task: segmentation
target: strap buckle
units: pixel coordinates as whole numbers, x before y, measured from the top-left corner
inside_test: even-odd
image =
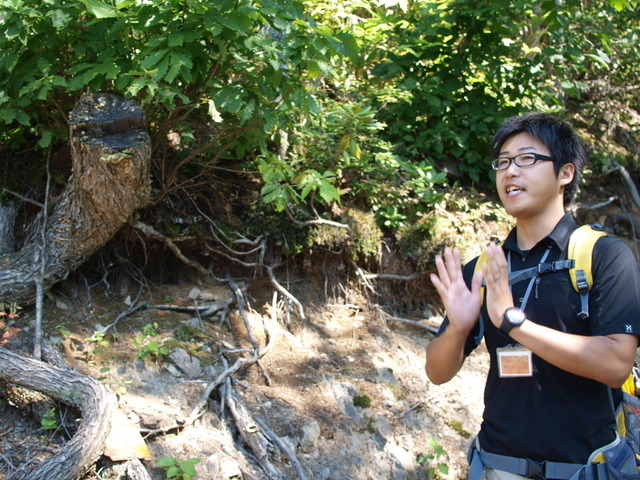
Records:
[[[537,462],[531,459],[526,459],[527,465],[527,470],[526,477],[533,478],[541,480],[545,480],[546,466],[546,460],[541,462]]]
[[[576,275],[576,283],[578,290],[581,294],[583,294],[589,291],[589,287],[586,275],[585,274],[584,270],[580,269],[576,269],[575,273]]]
[[[554,263],[541,263],[537,265],[537,273],[538,275],[546,273],[551,271],[554,272],[556,271],[555,261]]]

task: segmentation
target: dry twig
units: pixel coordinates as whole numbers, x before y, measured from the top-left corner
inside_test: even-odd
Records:
[[[384,318],[388,321],[393,321],[405,323],[427,330],[432,333],[438,333],[438,328],[434,326],[424,324],[418,321],[408,319],[399,317],[388,316],[388,317]]]

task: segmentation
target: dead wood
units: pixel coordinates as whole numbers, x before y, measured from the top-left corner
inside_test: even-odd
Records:
[[[139,459],[134,459],[127,462],[126,475],[131,480],[152,480],[150,475],[142,463]]]
[[[438,333],[439,328],[435,326],[425,324],[418,321],[413,320],[400,317],[388,316],[384,319],[387,321],[391,321],[400,322],[412,325],[419,328],[427,330],[432,333]]]
[[[176,246],[173,240],[155,229],[151,226],[139,221],[132,221],[130,225],[139,230],[146,235],[152,238],[159,240],[165,244],[181,261],[195,269],[200,273],[207,276],[211,273],[209,271],[197,262],[189,259],[183,254],[179,247]]]
[[[151,150],[150,138],[144,128],[143,111],[132,101],[110,93],[87,94],[79,100],[70,116],[70,141],[73,163],[72,174],[64,192],[57,201],[46,225],[38,217],[33,221],[29,239],[19,250],[0,255],[3,267],[0,273],[0,297],[23,304],[30,304],[35,300],[37,279],[44,261],[44,273],[42,287],[45,291],[78,267],[115,235],[135,211],[149,204],[150,188],[149,162]],[[46,228],[44,246],[42,240],[42,228]]]
[[[270,480],[277,480],[283,477],[275,466],[274,466],[269,458],[273,448],[269,440],[264,434],[262,430],[256,423],[244,405],[232,393],[232,389],[230,383],[230,379],[227,379],[228,384],[224,401],[230,412],[234,420],[236,427],[244,441],[249,447],[255,456],[262,469]]]
[[[251,450],[260,466],[270,480],[278,480],[283,477],[270,459],[276,447],[287,456],[302,480],[307,480],[302,467],[293,453],[267,426],[253,418],[249,411],[234,393],[231,381],[231,375],[248,365],[256,364],[272,347],[275,337],[271,331],[267,331],[267,343],[262,349],[254,337],[250,320],[244,311],[246,304],[241,290],[236,283],[228,279],[229,286],[233,290],[236,301],[240,310],[247,336],[252,346],[252,357],[239,357],[230,368],[226,357],[222,355],[221,360],[225,368],[207,387],[185,421],[165,428],[152,430],[142,429],[143,433],[155,435],[190,425],[204,413],[204,409],[210,397],[214,390],[220,389],[220,397],[221,417],[227,408],[241,436],[246,444]],[[275,327],[277,321],[277,316],[275,312],[277,303],[277,293],[274,293],[273,306],[271,320]]]
[[[72,370],[52,365],[22,356],[0,347],[0,380],[40,392],[54,399],[78,409],[82,415],[82,423],[71,440],[64,445],[63,449],[49,458],[27,476],[25,480],[71,480],[79,478],[90,468],[103,452],[105,440],[110,430],[112,414],[116,407],[116,398],[114,393],[106,386],[89,377]]]
[[[636,186],[627,170],[621,165],[617,162],[614,162],[615,170],[617,170],[620,174],[633,203],[636,208],[640,208],[640,195]]]
[[[279,448],[288,459],[296,471],[296,472],[301,480],[307,480],[307,477],[297,457],[280,437],[275,434],[268,426],[267,424],[256,417],[255,420],[258,425],[273,444]]]

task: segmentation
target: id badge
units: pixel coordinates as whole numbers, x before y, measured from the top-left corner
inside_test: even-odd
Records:
[[[532,360],[532,352],[524,347],[520,346],[515,347],[500,348],[496,349],[497,355],[500,378],[521,377],[529,377],[533,375]]]

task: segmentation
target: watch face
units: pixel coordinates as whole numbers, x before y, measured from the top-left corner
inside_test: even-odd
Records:
[[[514,307],[509,309],[505,312],[505,316],[508,322],[515,325],[521,324],[525,319],[525,314],[523,310]]]

